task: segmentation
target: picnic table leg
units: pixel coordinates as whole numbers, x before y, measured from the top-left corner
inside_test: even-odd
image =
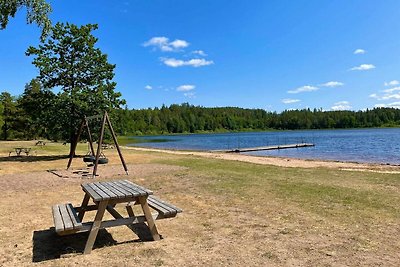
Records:
[[[90,197],[91,196],[87,193],[86,192],[82,202],[80,211],[78,215],[79,220],[82,222],[83,220],[84,215],[86,211],[86,207],[87,208]]]
[[[149,228],[152,235],[154,241],[157,241],[161,239],[157,229],[153,218],[149,207],[147,201],[147,196],[143,196],[145,197],[139,197],[139,203],[140,203]]]
[[[84,251],[84,254],[90,254],[92,250],[95,241],[99,230],[101,225],[102,219],[106,209],[108,203],[107,199],[106,201],[101,201],[98,206],[98,210],[96,214],[95,219],[92,226]]]
[[[132,206],[128,205],[126,207],[127,212],[130,218],[131,217],[135,217],[135,216]]]

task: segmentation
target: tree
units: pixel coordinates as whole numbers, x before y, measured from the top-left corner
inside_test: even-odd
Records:
[[[14,17],[17,11],[23,7],[27,8],[27,23],[30,24],[35,23],[42,29],[42,33],[41,37],[42,41],[51,30],[51,22],[49,18],[49,14],[51,11],[51,6],[44,0],[0,0],[0,29],[5,29],[9,21],[9,17]]]
[[[35,56],[33,63],[39,70],[39,74],[38,79],[45,88],[62,88],[54,101],[54,107],[57,111],[51,119],[54,123],[55,127],[60,130],[61,138],[73,142],[77,126],[84,115],[88,116],[99,114],[105,111],[111,112],[125,103],[121,98],[121,94],[115,91],[116,83],[112,81],[114,74],[115,65],[108,63],[107,55],[102,53],[100,49],[95,47],[95,43],[99,40],[90,33],[98,28],[96,24],[90,24],[79,27],[73,24],[65,23],[57,23],[54,27],[50,36],[37,47],[29,47],[26,53],[29,56]]]
[[[33,138],[44,137],[49,138],[54,137],[53,129],[55,129],[51,123],[52,112],[54,113],[55,94],[51,91],[49,89],[43,88],[42,84],[36,79],[32,79],[30,83],[26,84],[24,92],[17,102],[23,113],[22,117],[24,121],[24,126],[25,138],[31,139]]]
[[[3,108],[1,109],[3,110],[2,115],[3,120],[2,131],[3,139],[7,141],[10,135],[10,130],[12,130],[14,119],[15,121],[15,115],[17,111],[15,99],[7,92],[2,92],[0,95],[0,101]]]

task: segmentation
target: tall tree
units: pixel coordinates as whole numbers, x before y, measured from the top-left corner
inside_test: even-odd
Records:
[[[44,88],[41,84],[37,79],[32,79],[30,83],[26,84],[24,92],[18,100],[18,104],[21,109],[23,114],[22,114],[21,118],[24,122],[24,132],[25,138],[31,139],[33,138],[44,137],[49,138],[53,137],[53,126],[51,123],[51,114],[54,113],[54,104],[56,96],[53,92],[48,89]]]
[[[13,96],[9,95],[11,94],[7,92],[2,92],[0,95],[0,101],[3,108],[3,112],[2,115],[3,119],[2,132],[2,136],[4,140],[8,140],[8,139],[10,135],[10,130],[12,129],[14,120],[15,120],[15,115],[17,111],[16,102]]]
[[[9,17],[14,17],[18,10],[24,7],[27,9],[27,23],[30,24],[35,23],[42,29],[42,33],[41,37],[43,41],[45,37],[51,30],[51,22],[49,18],[49,14],[51,11],[51,6],[44,0],[0,0],[0,29],[5,29],[9,21]]]
[[[112,112],[113,109],[118,108],[126,102],[121,99],[121,94],[115,91],[116,83],[112,81],[114,74],[115,65],[108,63],[107,55],[102,53],[100,49],[95,47],[98,39],[92,35],[92,31],[99,27],[95,24],[84,25],[80,27],[73,24],[65,23],[57,23],[54,27],[50,36],[37,47],[29,47],[26,54],[35,56],[33,63],[39,70],[39,74],[38,79],[45,88],[61,88],[54,103],[55,107],[58,111],[52,119],[56,121],[55,125],[58,125],[64,139],[73,143],[76,128],[84,115],[92,115],[99,114],[105,111]],[[64,130],[69,128],[69,132]]]

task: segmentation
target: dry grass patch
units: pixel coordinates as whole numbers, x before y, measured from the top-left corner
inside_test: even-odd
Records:
[[[130,266],[134,265],[151,266],[287,266],[400,266],[400,242],[397,237],[399,230],[399,201],[400,177],[396,174],[364,173],[321,168],[287,168],[197,157],[192,155],[177,155],[164,153],[124,150],[124,155],[130,170],[129,179],[153,190],[155,194],[183,209],[183,213],[172,219],[157,221],[157,225],[164,239],[157,242],[141,242],[127,227],[118,227],[102,231],[91,254],[84,256],[79,254],[84,245],[86,234],[59,238],[50,228],[53,224],[50,206],[57,203],[71,202],[75,205],[80,204],[83,194],[80,188],[81,179],[62,179],[46,171],[50,168],[65,168],[66,159],[56,159],[43,162],[1,161],[0,168],[8,168],[0,177],[0,266],[42,265],[47,266],[95,265],[100,266]],[[112,163],[99,169],[99,180],[119,179],[123,173],[115,150],[105,151]],[[59,143],[52,152],[44,150],[43,154],[54,155],[68,153]],[[83,162],[76,158],[73,168],[82,168]],[[85,153],[84,143],[79,151]],[[26,164],[23,169],[14,165]]]

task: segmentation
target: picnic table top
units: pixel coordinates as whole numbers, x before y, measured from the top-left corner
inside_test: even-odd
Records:
[[[118,199],[122,201],[126,199],[130,199],[139,197],[146,196],[153,194],[152,191],[141,186],[135,184],[127,180],[115,180],[117,181],[101,182],[97,182],[81,184],[82,189],[95,201],[114,200]]]

